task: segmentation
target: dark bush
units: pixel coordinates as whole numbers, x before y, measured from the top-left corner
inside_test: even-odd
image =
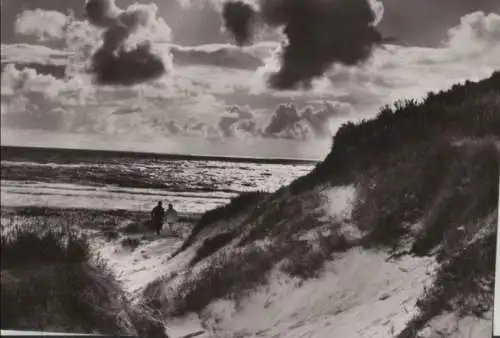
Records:
[[[408,323],[405,329],[396,338],[414,338],[417,332],[423,328],[428,321],[446,311],[455,312],[460,316],[473,315],[479,317],[493,308],[496,249],[496,232],[482,239],[475,242],[442,266],[438,272],[433,286],[421,297],[417,303],[420,313]]]
[[[184,282],[172,301],[175,307],[170,314],[174,316],[181,316],[190,312],[199,312],[213,300],[225,297],[230,297],[237,299],[244,296],[245,292],[265,283],[267,274],[273,266],[273,251],[257,247],[252,247],[240,253],[232,253],[230,258],[222,255],[211,262],[209,266],[203,268],[201,274],[195,277],[191,277],[188,281]]]
[[[19,228],[1,236],[1,264],[2,270],[14,269],[18,269],[23,267],[27,268],[50,263],[65,264],[79,264],[83,262],[87,262],[90,257],[89,248],[85,238],[75,232],[60,230],[51,230],[39,232],[35,232],[31,230]]]
[[[452,232],[461,225],[473,224],[498,208],[499,166],[497,160],[498,153],[494,146],[489,144],[466,146],[465,154],[448,173],[448,177],[445,180],[444,185],[436,199],[435,206],[429,210],[429,214],[424,223],[424,229],[413,245],[413,252],[418,255],[425,255],[443,241],[444,235],[448,232]]]
[[[175,256],[183,251],[193,243],[196,237],[202,230],[220,220],[230,219],[232,217],[243,212],[243,211],[248,210],[264,200],[269,194],[262,192],[245,192],[232,199],[229,204],[211,210],[204,213],[180,248],[172,255]]]
[[[104,264],[91,256],[89,246],[84,236],[66,229],[36,231],[32,229],[15,228],[1,235],[1,258],[2,262],[1,281],[1,329],[30,330],[83,333],[93,333],[119,335],[135,335],[149,327],[164,327],[150,317],[146,319],[129,305],[125,295],[113,275]],[[156,337],[165,337],[164,333]]]
[[[227,233],[223,233],[210,238],[204,240],[202,245],[197,251],[195,256],[190,263],[191,266],[195,265],[196,263],[209,256],[216,252],[233,240],[236,236],[236,232],[231,232]]]
[[[122,233],[129,234],[134,234],[143,233],[147,228],[148,230],[149,223],[150,222],[146,221],[141,224],[140,222],[132,222],[127,224],[127,225],[120,229]]]
[[[142,241],[138,238],[127,237],[122,239],[121,244],[123,246],[132,249],[132,250],[138,247],[141,242]]]

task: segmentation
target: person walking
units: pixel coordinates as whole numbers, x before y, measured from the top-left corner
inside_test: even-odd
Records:
[[[174,223],[177,221],[177,216],[178,218],[177,211],[174,209],[172,204],[169,204],[166,213],[166,220],[170,231],[172,232]]]
[[[164,208],[162,207],[162,203],[160,200],[157,205],[153,208],[151,214],[154,231],[155,229],[158,236],[159,235],[162,229],[164,220],[165,212]]]

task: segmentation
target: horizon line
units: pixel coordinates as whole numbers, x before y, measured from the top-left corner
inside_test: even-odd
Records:
[[[206,155],[196,154],[176,153],[172,152],[168,153],[162,153],[155,151],[111,149],[95,148],[60,147],[46,146],[31,146],[6,144],[0,144],[0,148],[2,151],[2,158],[4,149],[11,148],[35,150],[75,151],[80,152],[92,152],[111,153],[127,155],[135,155],[135,157],[143,157],[143,155],[149,156],[168,157],[201,159],[222,160],[236,162],[276,162],[280,163],[284,162],[305,163],[320,163],[323,159],[283,157],[267,157],[245,156],[223,155],[218,155],[212,154]]]

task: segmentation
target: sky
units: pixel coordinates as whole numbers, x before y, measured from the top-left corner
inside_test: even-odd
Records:
[[[485,78],[500,68],[500,1],[496,0],[277,0],[135,0],[1,0],[1,64],[1,145],[19,145],[145,151],[209,155],[322,159],[327,154],[335,131],[343,122],[374,117],[382,106],[404,98],[420,98],[430,91],[446,89],[454,83]]]

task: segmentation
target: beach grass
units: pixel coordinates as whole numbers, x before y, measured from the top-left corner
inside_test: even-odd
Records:
[[[1,257],[1,325],[2,329],[122,335],[139,335],[165,337],[163,326],[159,319],[145,308],[136,308],[130,304],[124,291],[112,272],[102,260],[92,252],[89,237],[71,223],[65,223],[73,217],[64,216],[57,210],[32,209],[17,213],[12,210],[2,212]]]

